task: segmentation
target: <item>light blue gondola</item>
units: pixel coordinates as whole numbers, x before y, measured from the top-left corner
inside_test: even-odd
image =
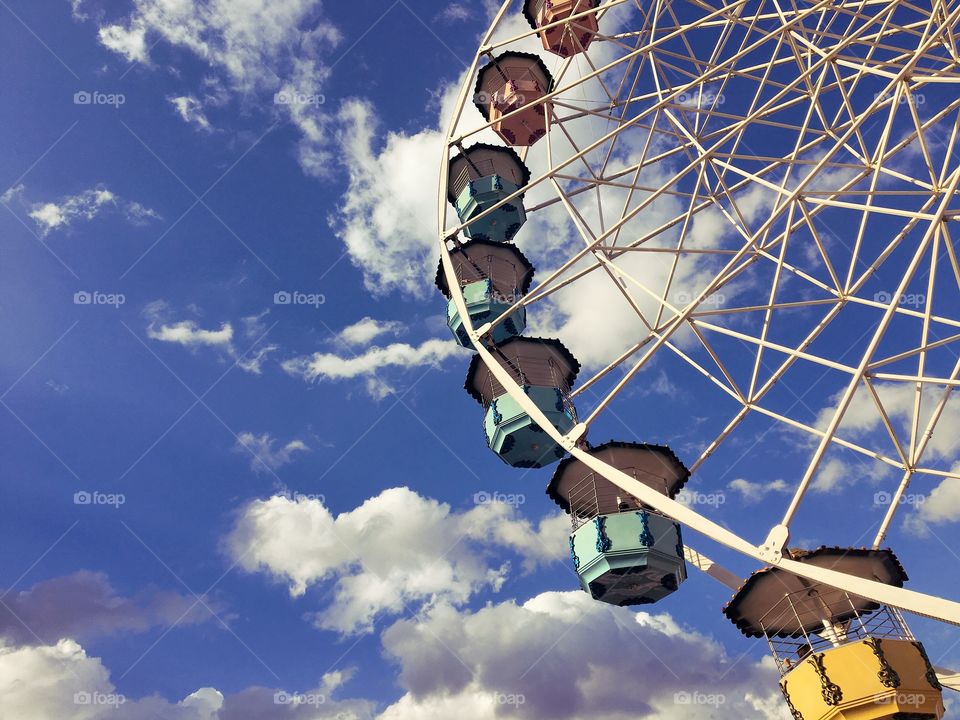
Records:
[[[573,531],[569,539],[571,558],[583,589],[595,599],[618,606],[654,603],[675,592],[687,576],[680,525],[637,500],[577,459],[572,457],[564,460],[557,469],[547,489],[548,495],[572,516]],[[591,455],[657,491],[672,498],[689,478],[689,472],[668,447],[648,444],[610,442],[589,450]]]
[[[529,415],[512,396],[508,394],[477,354],[471,363],[464,388],[485,408],[484,427],[489,447],[506,463],[514,467],[537,468],[549,465],[561,459],[566,452]],[[559,340],[515,337],[497,345],[493,352],[499,364],[523,389],[526,395],[560,433],[566,434],[577,424],[576,411],[568,395],[580,367],[578,362]]]

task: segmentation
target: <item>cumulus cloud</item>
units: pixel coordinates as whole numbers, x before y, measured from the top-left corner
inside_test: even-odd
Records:
[[[226,543],[230,554],[248,572],[262,571],[287,584],[292,595],[302,596],[310,586],[328,580],[334,584],[332,603],[315,615],[317,626],[346,634],[371,632],[377,616],[401,614],[408,606],[420,607],[442,601],[460,605],[482,588],[500,589],[510,571],[509,561],[492,561],[491,549],[515,551],[528,567],[565,557],[568,522],[563,516],[548,516],[535,525],[504,503],[482,504],[461,513],[406,488],[392,488],[364,502],[359,508],[335,516],[317,499],[278,496],[252,502],[244,508]]]
[[[379,133],[380,121],[374,107],[369,102],[356,99],[344,102],[337,115],[344,165],[350,182],[336,214],[330,218],[331,225],[344,244],[354,264],[363,272],[365,287],[378,296],[397,290],[418,297],[426,294],[438,255],[436,217],[436,185],[443,140],[439,128],[428,128],[416,133],[388,132],[383,139]]]
[[[222,355],[233,359],[241,370],[258,375],[262,373],[263,365],[270,355],[280,349],[278,345],[263,342],[266,329],[262,322],[264,314],[242,318],[244,337],[255,340],[254,345],[241,354],[234,345],[235,334],[233,324],[227,321],[220,323],[219,327],[204,328],[195,319],[172,320],[170,307],[165,301],[159,300],[148,304],[143,313],[149,323],[146,329],[147,337],[153,340],[175,344],[192,349],[209,348],[218,350]]]
[[[37,637],[50,642],[64,637],[89,638],[108,634],[142,632],[156,626],[191,625],[210,619],[210,611],[193,597],[165,591],[153,591],[130,598],[118,595],[105,574],[86,571],[80,571],[69,575],[55,578],[38,583],[28,590],[7,594],[0,605],[0,635],[15,643],[33,642]]]
[[[199,688],[177,703],[155,695],[137,699],[119,693],[101,659],[90,656],[75,640],[63,639],[55,644],[34,646],[18,646],[0,643],[0,706],[7,717],[23,720],[50,720],[54,718],[69,718],[73,720],[247,720],[274,720],[280,715],[291,720],[318,720],[322,718],[342,718],[346,720],[373,720],[375,703],[364,700],[337,700],[334,695],[351,675],[345,671],[334,671],[323,676],[316,687],[297,692],[280,688],[251,687],[229,697],[212,687]],[[274,698],[291,699],[289,704],[278,705]]]
[[[909,447],[909,430],[914,417],[915,387],[912,383],[888,382],[877,382],[874,386],[886,413],[893,423],[902,446]],[[949,398],[926,448],[925,454],[927,458],[952,460],[960,450],[960,397],[954,391]],[[882,417],[869,391],[861,386],[856,393],[841,422],[839,434],[860,438],[879,432],[886,434]],[[920,431],[924,430],[943,394],[943,388],[929,386],[923,391],[919,423]],[[820,413],[816,422],[817,427],[823,428],[828,424],[839,401],[841,394],[834,395]],[[889,454],[895,457],[897,453],[888,439]]]
[[[276,448],[276,439],[267,432],[259,435],[249,432],[240,432],[234,450],[252,456],[250,461],[251,469],[255,472],[270,472],[275,471],[292,462],[293,462],[295,454],[309,452],[310,448],[301,440],[297,439],[290,441],[284,445]]]
[[[960,480],[953,478],[943,478],[921,502],[917,503],[915,509],[904,520],[904,526],[907,531],[920,537],[928,537],[936,526],[951,524],[960,521]],[[916,493],[919,485],[924,479],[916,478],[913,482],[910,492]],[[951,472],[960,476],[960,461],[952,466]]]
[[[741,478],[732,480],[728,485],[729,489],[739,494],[744,503],[749,504],[754,504],[760,502],[768,495],[775,493],[789,493],[791,490],[790,486],[783,480],[779,479],[768,482],[754,482]]]
[[[891,465],[848,451],[834,450],[819,467],[812,486],[815,492],[836,493],[865,479],[874,484],[890,478],[895,472]],[[874,448],[890,457],[897,458],[898,454],[890,439],[881,414],[868,390],[862,386],[855,394],[838,429],[837,436]],[[918,463],[920,467],[934,468],[954,459],[960,450],[960,398],[954,392],[948,400]],[[909,450],[910,431],[914,418],[915,388],[914,384],[893,382],[878,382],[873,385],[903,449]],[[919,418],[921,435],[943,395],[943,388],[926,387],[922,395]],[[839,393],[829,399],[815,421],[815,426],[822,429],[829,424],[840,398]],[[919,511],[912,516],[910,527],[913,531],[922,531],[923,517]],[[951,493],[951,480],[947,478],[942,485],[946,497]]]
[[[28,216],[36,223],[41,236],[45,237],[52,231],[66,228],[76,221],[89,221],[106,212],[111,211],[119,212],[131,224],[142,225],[154,220],[162,219],[158,213],[138,202],[125,200],[105,187],[100,185],[73,195],[65,196],[56,201],[36,202],[27,201],[25,197],[25,186],[21,184],[9,189],[0,197],[0,201],[6,204],[16,201],[26,208]]]
[[[440,604],[416,620],[399,620],[382,635],[385,651],[400,665],[400,681],[407,694],[384,711],[381,720],[407,720],[455,715],[463,720],[485,720],[507,714],[522,720],[563,719],[589,717],[599,720],[625,720],[629,718],[676,720],[709,717],[738,719],[749,717],[788,718],[782,699],[777,700],[777,674],[770,662],[732,661],[717,642],[676,622],[671,616],[602,605],[580,592],[545,592],[521,604],[507,601],[471,612]],[[713,706],[682,702],[695,693],[716,698]]]

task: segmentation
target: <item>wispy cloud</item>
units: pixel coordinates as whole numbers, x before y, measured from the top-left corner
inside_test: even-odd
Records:
[[[213,129],[211,124],[205,114],[203,104],[195,97],[187,95],[187,96],[170,97],[168,100],[174,107],[181,118],[185,122],[198,128],[205,131],[209,131]]]
[[[37,224],[41,236],[46,236],[52,231],[66,228],[76,221],[89,221],[106,212],[119,212],[130,224],[143,225],[153,220],[163,219],[160,214],[138,202],[125,200],[104,186],[99,185],[72,195],[67,195],[55,201],[30,202],[25,196],[25,186],[21,184],[10,188],[0,196],[0,201],[8,205],[15,202],[26,208],[28,216]]]
[[[265,314],[243,318],[244,334],[247,340],[254,340],[254,345],[239,352],[234,342],[235,332],[233,324],[228,321],[222,321],[218,326],[204,327],[195,319],[172,320],[169,305],[165,301],[159,300],[148,304],[143,313],[149,322],[146,331],[147,337],[156,341],[170,343],[193,349],[202,348],[211,348],[220,351],[223,355],[234,359],[238,367],[247,372],[260,375],[265,362],[270,355],[279,350],[279,345],[267,343],[261,344],[267,329],[260,320]],[[253,333],[252,328],[260,332]]]
[[[275,471],[292,462],[296,454],[309,452],[310,448],[302,441],[298,439],[292,440],[281,446],[277,447],[277,440],[268,433],[257,435],[251,432],[241,432],[238,436],[234,450],[251,456],[251,469],[255,472],[264,472]]]
[[[464,352],[453,340],[430,339],[418,345],[399,343],[370,347],[358,355],[346,356],[333,353],[316,353],[287,360],[282,363],[283,369],[289,374],[310,382],[319,381],[334,381],[360,378],[364,379],[367,391],[374,397],[383,397],[392,393],[392,387],[380,376],[381,372],[393,369],[406,370],[439,364]]]

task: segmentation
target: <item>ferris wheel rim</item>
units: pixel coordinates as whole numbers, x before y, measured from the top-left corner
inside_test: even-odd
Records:
[[[810,567],[791,559],[784,551],[789,534],[789,525],[802,494],[795,497],[783,521],[773,526],[765,544],[757,546],[715,523],[695,510],[652,490],[590,454],[582,445],[587,427],[603,407],[598,407],[586,422],[579,422],[567,434],[556,430],[537,405],[527,397],[523,387],[500,366],[483,339],[491,324],[473,327],[450,256],[449,240],[464,229],[469,222],[462,223],[452,231],[446,229],[449,164],[452,151],[464,151],[463,142],[472,135],[491,126],[492,121],[465,135],[456,133],[463,111],[467,106],[474,77],[484,56],[492,56],[492,50],[535,33],[529,32],[494,45],[490,41],[513,3],[506,0],[494,18],[483,39],[466,75],[446,135],[440,173],[438,213],[442,272],[471,344],[484,364],[509,395],[556,442],[571,455],[643,502],[712,540],[764,564],[775,566],[801,576],[904,610],[960,626],[960,603],[902,588],[897,588],[830,570]],[[554,178],[556,169],[551,161],[550,170],[502,202],[509,202],[530,187]],[[548,102],[566,89],[559,81],[540,102]],[[676,325],[682,324],[702,298],[675,316]],[[832,0],[812,4],[807,15],[833,4]],[[602,11],[630,0],[613,0],[601,4]],[[716,13],[746,4],[747,0],[737,0]],[[821,445],[828,446],[835,441],[832,433],[825,435]],[[951,181],[954,191],[960,184],[960,171]],[[885,317],[892,318],[897,310],[891,304]],[[577,257],[588,254],[592,248],[588,246],[579,251]],[[812,478],[807,476],[801,486],[805,490]],[[600,260],[591,270],[600,269],[604,262]],[[838,425],[842,412],[833,417]],[[537,298],[538,283],[531,292]],[[748,250],[745,246],[737,257],[741,257]],[[877,542],[883,539],[888,521]],[[569,57],[564,63],[564,72],[570,61]],[[646,352],[652,353],[658,345]],[[954,13],[960,15],[959,7]]]

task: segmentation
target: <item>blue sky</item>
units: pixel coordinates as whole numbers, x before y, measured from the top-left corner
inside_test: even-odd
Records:
[[[600,717],[703,718],[672,701],[676,692],[723,692],[727,701],[708,710],[715,717],[777,717],[782,710],[764,648],[741,638],[719,612],[730,592],[699,574],[661,605],[642,613],[599,606],[580,593],[566,554],[566,522],[542,492],[551,471],[511,471],[484,447],[479,407],[461,390],[469,353],[455,348],[444,325],[442,298],[431,288],[440,118],[492,13],[485,4],[292,0],[244,3],[147,0],[0,1],[0,132],[6,140],[0,163],[0,334],[0,447],[5,501],[0,512],[0,702],[27,717],[118,717],[109,703],[76,705],[76,693],[123,696],[120,717],[186,719],[290,718],[577,717],[590,706]],[[716,501],[699,509],[757,542],[790,497],[782,491],[784,443],[802,456],[810,446],[786,433],[752,448],[759,425],[723,449],[691,487]],[[597,436],[667,442],[688,462],[731,407],[698,408],[690,369],[662,363]],[[802,519],[801,544],[869,544],[878,518],[873,483],[828,487]],[[949,511],[926,536],[897,526],[891,540],[919,589],[952,595],[957,512]],[[912,624],[937,664],[960,666],[960,633],[919,619]],[[755,567],[701,540],[700,548],[745,576]],[[608,693],[602,684],[640,675],[650,680],[633,694]],[[476,503],[480,492],[521,494],[517,505]],[[811,420],[838,388],[830,385],[810,399]],[[306,694],[301,705],[275,705],[277,691]],[[577,691],[554,687],[564,672]],[[303,99],[294,105],[277,101],[279,92]]]

